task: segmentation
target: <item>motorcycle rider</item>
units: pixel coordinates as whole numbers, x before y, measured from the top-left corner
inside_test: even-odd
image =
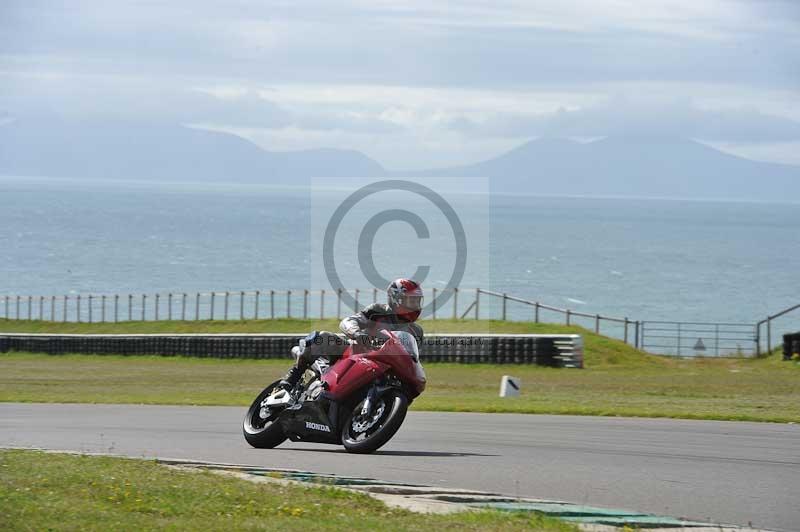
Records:
[[[293,389],[307,369],[319,358],[324,356],[332,363],[341,356],[349,343],[354,343],[364,347],[372,345],[376,337],[382,329],[406,331],[415,336],[418,342],[422,342],[423,330],[416,322],[421,313],[423,301],[423,292],[420,284],[410,279],[400,278],[392,282],[387,289],[387,304],[376,303],[366,307],[358,313],[343,319],[340,324],[341,335],[324,331],[315,334],[312,341],[306,344],[305,348],[300,350],[295,364],[281,381],[279,386],[287,390]]]

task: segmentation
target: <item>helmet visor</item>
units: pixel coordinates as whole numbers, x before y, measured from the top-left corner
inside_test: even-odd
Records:
[[[422,310],[423,303],[424,297],[419,295],[401,295],[398,299],[398,304],[408,309],[414,311]]]

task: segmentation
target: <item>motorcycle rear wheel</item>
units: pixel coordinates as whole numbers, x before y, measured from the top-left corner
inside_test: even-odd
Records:
[[[280,411],[272,413],[266,420],[262,420],[259,414],[261,407],[261,402],[270,395],[280,382],[276,381],[263,390],[257,397],[251,405],[247,412],[243,421],[243,434],[246,440],[252,447],[259,448],[273,448],[285,441],[287,437],[279,423],[276,422]]]
[[[346,450],[351,453],[362,454],[372,453],[390,440],[401,426],[407,413],[408,405],[408,398],[401,392],[390,391],[380,397],[373,409],[375,411],[379,411],[382,402],[383,411],[378,418],[364,430],[357,430],[359,423],[358,417],[364,404],[364,400],[358,403],[347,417],[342,429],[342,442]]]

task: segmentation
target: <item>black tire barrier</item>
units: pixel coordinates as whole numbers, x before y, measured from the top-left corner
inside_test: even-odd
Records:
[[[796,354],[800,355],[800,332],[783,334],[783,360],[792,360],[792,357]]]
[[[172,335],[106,335],[0,334],[0,352],[16,351],[55,354],[75,353],[79,354],[146,355],[249,359],[292,359],[291,350],[305,334],[233,335],[204,335],[200,334]],[[427,335],[419,349],[422,362],[442,362],[464,364],[484,363],[499,364],[533,364],[541,366],[583,368],[583,344],[580,335],[454,335]]]

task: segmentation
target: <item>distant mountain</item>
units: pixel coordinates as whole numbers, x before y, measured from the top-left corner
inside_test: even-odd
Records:
[[[206,181],[287,184],[314,177],[357,176],[379,176],[385,173],[381,165],[357,151],[326,149],[281,152],[264,150],[251,142],[233,134],[194,129],[176,125],[164,125],[98,122],[66,122],[58,120],[49,120],[45,123],[19,121],[0,126],[0,174],[80,178]]]
[[[489,178],[493,190],[509,194],[554,194],[601,195],[780,200],[790,198],[800,201],[800,167],[754,161],[727,154],[695,141],[676,138],[639,138],[612,137],[588,143],[546,138],[530,141],[496,158],[470,165],[416,172],[412,175],[447,176],[485,176]]]
[[[642,137],[611,137],[589,143],[547,138],[533,140],[497,157],[471,165],[412,172],[388,172],[378,163],[358,151],[325,149],[284,152],[268,151],[236,135],[171,125],[83,122],[54,120],[21,121],[0,125],[0,174],[81,178],[207,181],[274,184],[302,184],[312,177],[457,176],[484,176],[489,178],[492,191],[509,194],[555,194],[775,200],[800,200],[800,167],[752,161],[724,153],[700,143],[686,139]]]

